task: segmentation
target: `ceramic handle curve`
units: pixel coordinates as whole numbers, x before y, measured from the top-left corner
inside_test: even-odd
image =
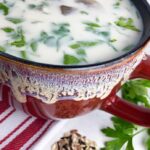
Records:
[[[116,95],[115,93],[117,90],[112,94],[107,98],[107,99],[102,102],[101,106],[100,110],[101,109],[112,114],[124,119],[128,121],[142,126],[149,127],[150,127],[150,109],[142,107],[143,106],[138,106],[129,102],[126,101],[117,96]],[[146,55],[146,60],[145,58],[132,74],[130,78],[131,79],[136,78],[140,78],[149,79],[150,81],[150,55]]]
[[[141,126],[150,127],[150,109],[142,107],[143,106],[138,106],[129,102],[126,101],[122,99],[117,96],[112,96],[114,97],[111,97],[104,101],[101,106],[101,109],[107,112],[119,117],[128,121],[136,124]]]
[[[142,60],[142,61],[132,74],[131,73],[130,79],[139,78],[149,79],[150,81],[150,55],[146,55],[145,57],[146,58]]]

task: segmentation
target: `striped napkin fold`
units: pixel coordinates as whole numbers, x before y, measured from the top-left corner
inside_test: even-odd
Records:
[[[43,136],[45,132],[49,129],[55,124],[53,120],[46,120],[34,117],[29,115],[24,112],[23,105],[22,105],[15,100],[10,90],[7,86],[4,86],[0,85],[0,150],[31,150],[33,145]]]

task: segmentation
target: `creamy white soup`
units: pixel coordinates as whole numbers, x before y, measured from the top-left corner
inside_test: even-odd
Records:
[[[138,42],[141,36],[143,28],[141,16],[136,8],[130,0],[0,0],[0,51],[24,59],[47,64],[68,65],[75,65],[88,64],[110,60],[130,51]]]

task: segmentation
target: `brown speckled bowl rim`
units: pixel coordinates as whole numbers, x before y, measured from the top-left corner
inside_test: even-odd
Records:
[[[145,48],[146,42],[147,44],[149,40],[150,42],[150,33],[148,33],[147,38],[143,41],[142,42],[143,35],[142,35],[140,40],[136,47],[134,48],[130,51],[120,56],[110,60],[96,63],[91,64],[79,65],[56,65],[52,64],[40,63],[28,60],[25,60],[21,58],[16,57],[6,53],[2,52],[0,52],[0,58],[1,60],[1,56],[7,59],[9,59],[15,61],[19,63],[21,63],[32,66],[39,67],[44,69],[45,68],[50,69],[48,68],[54,69],[52,68],[57,69],[63,69],[67,70],[68,69],[75,70],[82,69],[80,70],[85,69],[90,69],[94,68],[98,66],[104,67],[108,66],[121,62],[122,60],[127,58],[133,55],[139,50],[140,51],[144,46]],[[147,8],[150,14],[150,6],[148,2],[146,1],[148,0],[142,0],[142,1],[146,6],[147,4]]]

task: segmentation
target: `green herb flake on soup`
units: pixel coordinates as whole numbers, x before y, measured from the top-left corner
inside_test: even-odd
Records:
[[[130,0],[66,0],[2,0],[0,3],[0,52],[4,52],[20,58],[42,63],[62,65],[78,65],[95,63],[109,60],[117,57],[131,50],[138,42],[141,36],[143,28],[142,21],[138,11]]]

